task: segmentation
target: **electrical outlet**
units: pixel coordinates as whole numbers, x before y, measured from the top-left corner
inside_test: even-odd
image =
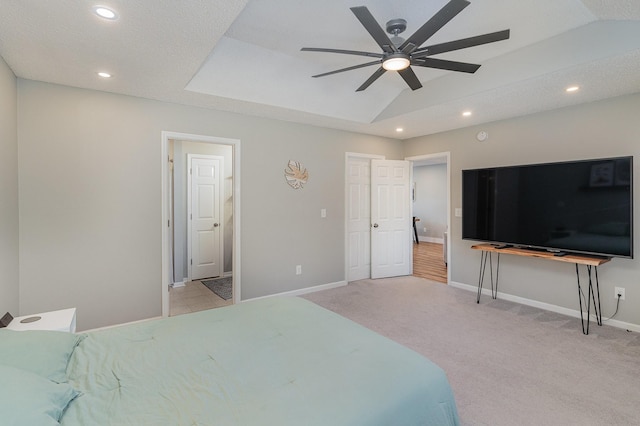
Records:
[[[614,296],[615,299],[618,299],[619,294],[620,296],[620,300],[625,300],[625,288],[619,287],[615,287],[615,291]]]
[[[296,275],[301,275],[302,273],[301,265],[296,265]]]
[[[423,229],[424,234],[425,233],[427,232],[427,228],[425,226]]]

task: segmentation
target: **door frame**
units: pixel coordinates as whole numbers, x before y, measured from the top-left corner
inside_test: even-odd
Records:
[[[451,258],[451,179],[451,155],[449,151],[444,152],[405,157],[405,160],[413,162],[412,168],[412,172],[416,162],[421,162],[437,164],[442,164],[442,161],[436,162],[439,160],[443,160],[446,165],[446,183],[447,181],[446,197],[447,215],[446,213],[447,239],[446,243],[447,251],[447,283],[451,283],[451,272],[453,268],[453,262]]]
[[[383,160],[387,158],[383,155],[350,152],[345,152],[345,179],[344,183],[345,187],[345,204],[344,227],[344,232],[345,238],[344,243],[345,251],[344,272],[345,282],[348,283],[349,271],[349,245],[348,222],[349,184],[349,162],[350,158],[356,158],[372,160],[373,159],[379,159]],[[371,276],[371,271],[369,271],[369,279]]]
[[[198,154],[187,153],[187,162],[189,169],[187,176],[187,233],[186,237],[187,243],[187,259],[192,259],[193,247],[192,225],[193,225],[192,217],[193,209],[192,203],[193,199],[193,189],[192,161],[195,159],[209,159],[218,160],[221,166],[219,171],[218,186],[218,200],[216,200],[219,211],[218,214],[220,221],[218,226],[220,234],[218,252],[218,262],[220,270],[220,277],[224,276],[224,213],[222,207],[224,204],[224,157],[216,155]],[[188,278],[191,282],[193,274],[191,261],[187,264]]]
[[[171,213],[169,175],[169,140],[178,140],[196,142],[201,142],[222,145],[230,145],[232,149],[233,165],[233,228],[232,269],[233,273],[232,282],[233,303],[239,303],[241,299],[241,204],[240,200],[241,188],[241,148],[239,139],[234,139],[167,131],[161,131],[161,225],[161,284],[160,288],[162,317],[169,317],[169,286],[172,282],[171,273],[172,252],[171,247]]]

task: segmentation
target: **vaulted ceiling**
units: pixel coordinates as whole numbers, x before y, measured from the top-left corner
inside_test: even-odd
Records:
[[[474,74],[413,67],[423,87],[413,92],[396,72],[387,72],[362,92],[355,91],[378,67],[372,66],[319,78],[315,75],[373,60],[356,56],[301,51],[302,46],[380,52],[380,48],[349,8],[365,5],[383,28],[390,19],[402,18],[407,21],[406,38],[447,4],[449,0],[326,0],[322,1],[278,0],[144,0],[72,1],[0,0],[0,54],[18,77],[79,87],[402,139],[578,104],[640,91],[640,1],[629,0],[475,0],[427,41],[431,45],[510,28],[510,39],[433,56],[443,59],[481,64]],[[109,22],[92,13],[95,5],[107,6],[117,12],[119,18]],[[108,80],[96,76],[100,70],[113,74]],[[579,86],[579,90],[567,94],[566,87]]]

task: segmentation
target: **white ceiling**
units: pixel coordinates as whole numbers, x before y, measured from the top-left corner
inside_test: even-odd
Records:
[[[395,72],[388,72],[362,92],[354,92],[378,67],[373,66],[320,78],[310,76],[366,62],[373,59],[354,56],[299,51],[303,47],[320,47],[379,52],[379,47],[348,8],[365,4],[382,27],[392,18],[407,19],[406,38],[445,5],[448,0],[325,0],[321,2],[306,0],[136,0],[57,0],[0,0],[0,53],[17,77],[310,124],[402,139],[533,113],[640,91],[640,0],[475,0],[425,44],[435,44],[510,28],[511,39],[439,55],[439,58],[482,64],[475,75],[413,67],[424,88],[412,92]],[[120,19],[109,23],[92,14],[92,8],[99,3],[117,10]],[[106,80],[97,77],[97,71],[111,71],[113,78]],[[574,84],[582,89],[569,95],[563,89]],[[473,111],[470,117],[461,116],[463,110]],[[399,135],[396,126],[406,129]]]

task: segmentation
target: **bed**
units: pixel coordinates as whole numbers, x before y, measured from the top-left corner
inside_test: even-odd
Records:
[[[0,330],[0,376],[4,385],[0,391],[0,410],[4,419],[18,425],[126,425],[457,425],[459,421],[452,391],[444,372],[426,358],[341,316],[300,298],[284,297],[263,299],[218,309],[76,335],[62,332]]]

